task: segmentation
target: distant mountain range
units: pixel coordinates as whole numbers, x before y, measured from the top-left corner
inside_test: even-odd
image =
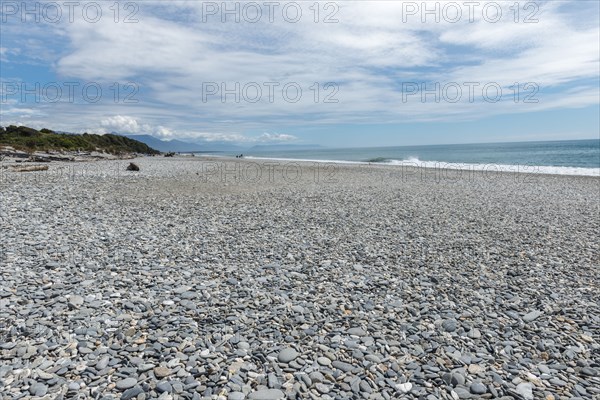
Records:
[[[149,146],[162,152],[171,152],[194,151],[201,151],[200,147],[192,144],[176,140],[168,141],[164,141],[150,135],[121,135],[138,141],[139,141],[148,145]]]
[[[122,135],[130,138],[145,143],[149,146],[162,152],[233,152],[245,150],[247,148],[226,142],[204,142],[200,143],[194,142],[188,142],[175,139],[171,140],[162,140],[150,135]]]
[[[263,144],[252,146],[246,146],[223,141],[205,142],[188,142],[176,139],[170,140],[162,140],[151,135],[121,135],[146,144],[150,147],[158,150],[162,152],[234,152],[238,153],[249,152],[261,152],[291,150],[303,150],[321,148],[323,147],[318,145],[294,144]]]

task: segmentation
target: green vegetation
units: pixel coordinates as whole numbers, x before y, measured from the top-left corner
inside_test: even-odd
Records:
[[[28,127],[11,125],[5,128],[0,127],[0,146],[11,146],[17,149],[30,152],[37,151],[59,150],[66,151],[99,151],[114,154],[131,153],[154,154],[159,154],[160,152],[139,141],[122,136],[111,134],[98,135],[85,133],[81,135],[75,134],[56,133],[48,129],[42,129],[39,131]]]

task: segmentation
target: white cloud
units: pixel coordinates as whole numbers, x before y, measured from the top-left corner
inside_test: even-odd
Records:
[[[297,140],[297,137],[293,136],[294,135],[275,133],[267,133],[265,132],[257,138],[257,141],[264,142],[287,142]]]
[[[174,132],[170,129],[159,125],[153,131],[155,136],[162,138],[169,138],[173,136]]]
[[[18,48],[14,48],[0,47],[0,61],[4,63],[8,63],[11,61],[9,56],[18,56],[21,52],[22,51]]]
[[[110,132],[114,131],[118,133],[136,134],[141,132],[142,128],[135,118],[127,116],[118,115],[111,117],[107,118],[101,121],[100,125],[105,129]]]
[[[264,133],[258,136],[250,136],[237,133],[202,132],[196,131],[182,131],[178,132],[160,125],[156,126],[146,123],[141,122],[137,119],[130,116],[117,115],[101,119],[99,126],[93,126],[86,129],[79,129],[83,132],[98,133],[115,132],[121,134],[149,134],[167,141],[176,137],[185,139],[212,142],[250,143],[255,142],[287,142],[297,140],[295,136],[287,134],[277,133]]]

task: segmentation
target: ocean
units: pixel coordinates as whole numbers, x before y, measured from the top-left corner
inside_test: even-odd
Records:
[[[243,154],[246,158],[311,161],[337,163],[377,163],[395,165],[416,165],[424,167],[458,169],[471,169],[555,174],[600,176],[600,139],[598,140],[580,140],[500,143],[410,146],[350,148],[325,148],[310,150],[295,150],[249,151]]]

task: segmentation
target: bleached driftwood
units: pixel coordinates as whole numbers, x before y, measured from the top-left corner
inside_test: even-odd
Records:
[[[50,168],[46,165],[34,165],[36,166],[13,167],[15,172],[27,172],[44,171],[49,169]]]

